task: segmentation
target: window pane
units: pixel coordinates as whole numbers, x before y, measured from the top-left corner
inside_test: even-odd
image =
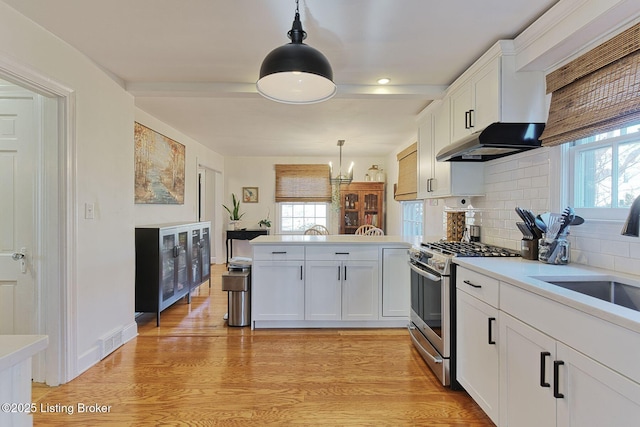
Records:
[[[612,148],[609,146],[589,150],[581,151],[578,155],[576,173],[576,178],[577,190],[575,199],[576,207],[611,207],[612,175]]]
[[[293,221],[290,217],[286,218],[282,218],[281,227],[282,231],[293,231]]]
[[[619,145],[618,162],[618,207],[629,207],[633,201],[640,193],[640,142],[631,142]]]
[[[315,205],[314,205],[306,204],[308,205],[304,205],[304,216],[307,218],[311,218],[315,216]]]
[[[289,234],[301,234],[310,227],[317,224],[322,225],[329,228],[329,223],[327,215],[328,209],[327,204],[323,203],[279,203],[280,209],[280,231]]]
[[[295,217],[303,217],[304,215],[304,205],[302,204],[296,204],[294,205],[293,206],[293,212],[292,216]]]

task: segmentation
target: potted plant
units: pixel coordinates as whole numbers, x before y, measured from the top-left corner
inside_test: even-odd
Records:
[[[241,215],[239,211],[240,207],[240,200],[236,197],[234,193],[232,193],[232,198],[233,208],[231,209],[224,204],[223,206],[229,214],[230,221],[229,225],[229,229],[233,230],[244,214],[243,212]]]
[[[271,221],[269,217],[269,210],[267,216],[265,219],[260,220],[258,224],[261,228],[263,227],[269,229],[271,226]]]

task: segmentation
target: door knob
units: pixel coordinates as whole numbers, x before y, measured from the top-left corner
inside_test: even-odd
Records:
[[[20,269],[22,274],[25,274],[27,270],[26,248],[22,247],[19,252],[16,252],[12,254],[12,259],[15,261],[20,261]]]

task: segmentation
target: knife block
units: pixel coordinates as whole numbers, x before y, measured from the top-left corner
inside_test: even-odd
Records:
[[[535,239],[531,240],[523,239],[521,241],[521,248],[520,252],[523,259],[532,260],[538,260],[538,252],[539,240]]]

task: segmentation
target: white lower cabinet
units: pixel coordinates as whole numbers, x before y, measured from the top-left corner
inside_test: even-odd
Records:
[[[407,264],[408,256],[406,248],[382,248],[382,279],[381,283],[382,287],[382,317],[401,317],[408,318],[410,310],[410,276],[410,271]]]
[[[640,418],[640,384],[636,383],[566,345],[502,312],[500,321],[501,359],[501,379],[500,426],[530,427],[547,426],[570,427],[636,427]]]
[[[303,269],[304,261],[254,261],[252,268],[252,283],[251,287],[252,309],[252,320],[304,320],[305,298],[304,273]]]
[[[458,267],[456,276],[457,370],[456,379],[492,420],[500,427],[628,427],[640,425],[640,376],[636,367],[639,334],[566,305],[494,278],[466,268]]]
[[[565,345],[557,342],[557,360],[563,362],[559,367],[559,392],[565,396],[557,401],[557,427],[631,427],[640,425],[640,385]]]
[[[305,302],[305,320],[378,320],[378,266],[376,261],[308,261],[306,265]]]
[[[458,381],[478,404],[494,423],[498,424],[499,387],[498,310],[486,303],[458,289],[456,300],[457,304],[457,377]]]
[[[499,426],[526,427],[551,427],[556,425],[555,399],[553,395],[553,362],[556,356],[555,351],[555,341],[550,337],[506,314],[501,311],[500,316],[500,380],[501,384],[500,415]]]

